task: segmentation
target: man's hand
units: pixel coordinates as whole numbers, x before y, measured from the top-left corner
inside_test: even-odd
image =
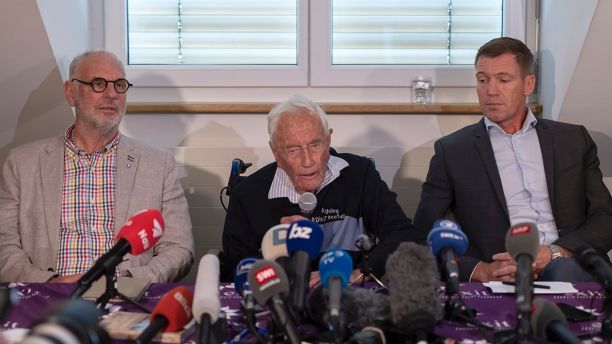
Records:
[[[75,283],[85,274],[80,274],[70,275],[64,276],[60,276],[49,280],[48,283]]]
[[[516,272],[516,264],[512,259],[509,254],[504,252],[497,254],[492,257],[494,261],[490,263],[482,262],[482,261],[477,264],[472,275],[472,281],[480,282],[499,281],[506,281],[510,282],[514,281],[514,276]]]
[[[300,215],[293,215],[291,216],[286,216],[281,218],[280,220],[280,224],[290,224],[297,221],[302,220],[306,220],[308,219]]]
[[[552,259],[552,253],[550,247],[547,245],[540,245],[538,249],[538,253],[536,258],[534,262],[533,272],[536,279],[540,276],[539,275],[545,267]]]

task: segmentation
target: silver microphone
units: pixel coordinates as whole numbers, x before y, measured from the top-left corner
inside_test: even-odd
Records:
[[[314,210],[317,204],[317,199],[315,195],[313,193],[309,192],[305,192],[300,195],[298,202],[302,216],[306,218],[311,219],[313,210]]]

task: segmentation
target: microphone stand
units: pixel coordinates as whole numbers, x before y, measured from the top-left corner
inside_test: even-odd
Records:
[[[96,303],[99,309],[104,309],[106,305],[112,298],[117,297],[142,311],[146,313],[151,313],[151,311],[142,305],[131,299],[125,295],[119,292],[117,288],[117,280],[114,271],[106,271],[105,275],[106,279],[106,287],[104,293],[96,299]]]
[[[496,330],[492,327],[484,324],[476,319],[476,314],[475,310],[465,305],[465,304],[459,294],[457,286],[453,286],[450,278],[447,278],[445,288],[446,299],[444,305],[445,319],[449,321],[455,321],[473,325],[482,331],[493,332]]]
[[[369,265],[369,258],[368,253],[371,252],[375,245],[375,244],[370,242],[364,243],[365,239],[369,241],[372,239],[368,238],[360,238],[355,242],[355,246],[360,250],[362,261],[360,265],[360,274],[357,278],[352,284],[356,283],[357,281],[361,280],[360,286],[363,287],[365,283],[366,279],[371,279],[375,281],[380,287],[386,288],[386,286],[373,274],[370,266]]]

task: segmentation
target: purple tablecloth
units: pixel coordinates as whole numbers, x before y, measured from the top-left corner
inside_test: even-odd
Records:
[[[19,284],[15,286],[20,302],[14,306],[1,324],[0,329],[28,328],[43,315],[48,308],[68,297],[75,288],[75,284]],[[461,296],[466,305],[478,310],[477,319],[486,324],[500,330],[513,328],[515,324],[514,294],[492,294],[489,289],[478,283],[462,284],[460,290]],[[578,323],[570,323],[570,328],[575,334],[582,335],[592,334],[600,331],[601,319],[601,307],[605,296],[597,284],[589,283],[575,285],[580,292],[576,294],[566,294],[536,295],[557,303],[562,302],[572,305],[596,310],[598,315],[597,320]],[[440,336],[449,338],[474,340],[486,337],[481,331],[474,327],[459,323],[445,321],[436,326],[435,333]],[[220,287],[220,294],[223,311],[227,314],[228,322],[234,324],[241,324],[240,303],[240,298],[230,283]],[[153,284],[139,302],[150,309],[154,308],[162,295],[178,284]],[[118,303],[122,311],[137,311],[134,307],[126,303]],[[184,284],[192,289],[193,285]],[[194,339],[190,338],[187,343]]]

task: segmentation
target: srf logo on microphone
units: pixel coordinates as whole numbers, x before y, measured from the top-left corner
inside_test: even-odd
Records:
[[[529,233],[531,230],[531,226],[527,225],[522,225],[520,226],[512,227],[510,231],[510,236],[525,234]]]
[[[308,227],[303,227],[299,226],[296,222],[291,226],[288,238],[291,239],[310,239],[310,235],[312,232],[312,228]]]
[[[269,287],[280,282],[280,280],[274,268],[270,266],[267,266],[262,268],[255,272],[255,276],[257,283],[260,287],[259,290],[264,290]]]

